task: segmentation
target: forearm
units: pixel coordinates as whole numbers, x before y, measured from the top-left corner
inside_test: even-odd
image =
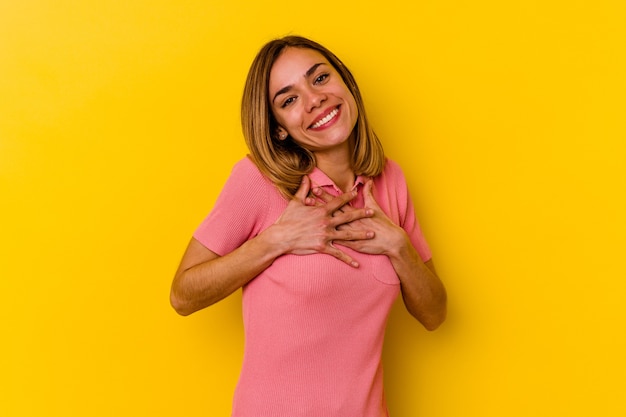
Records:
[[[171,292],[171,302],[176,311],[182,315],[187,315],[216,303],[234,292],[243,286],[272,264],[275,259],[283,253],[282,248],[272,241],[272,233],[269,229],[256,237],[246,242],[241,246],[225,256],[214,255],[204,262],[197,263],[192,260],[189,261],[190,266],[186,266],[184,259],[173,281]],[[193,249],[187,251],[193,259]]]
[[[354,267],[359,265],[348,254],[336,248],[331,242],[338,240],[370,240],[375,234],[369,230],[355,231],[343,231],[337,230],[341,225],[371,216],[371,212],[364,209],[353,210],[348,213],[338,212],[340,208],[346,205],[357,194],[347,193],[331,199],[329,203],[320,207],[304,205],[310,185],[306,176],[296,196],[289,204],[277,221],[254,238],[250,239],[230,253],[222,257],[209,250],[196,240],[192,240],[184,255],[173,282],[170,297],[171,303],[177,312],[183,315],[187,315],[211,305],[229,295],[247,283],[272,264],[275,259],[284,254],[306,255],[314,253],[326,253]]]
[[[443,284],[432,267],[432,262],[424,263],[405,234],[404,241],[395,252],[388,255],[401,282],[403,300],[408,311],[429,330],[434,330],[445,320],[447,308],[447,295]]]

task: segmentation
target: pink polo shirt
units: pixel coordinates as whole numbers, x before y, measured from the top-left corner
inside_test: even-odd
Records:
[[[381,357],[385,327],[391,306],[400,292],[400,282],[388,258],[382,255],[366,255],[342,248],[361,264],[359,268],[353,268],[329,255],[317,254],[302,256],[284,254],[243,288],[243,314],[245,333],[245,350],[240,378],[234,395],[232,417],[379,417],[388,416],[383,390],[383,378]],[[264,177],[250,159],[246,158],[236,164],[212,211],[195,232],[194,237],[212,251],[220,255],[229,253],[273,224],[285,209],[287,202],[268,179]],[[383,173],[374,179],[374,198],[392,221],[404,228],[422,259],[427,262],[431,256],[419,226],[402,172],[397,164],[388,159]],[[335,195],[342,193],[321,170],[315,169],[310,175],[312,182]],[[356,207],[363,207],[362,187],[366,179],[358,176],[355,186],[360,192],[352,203]]]

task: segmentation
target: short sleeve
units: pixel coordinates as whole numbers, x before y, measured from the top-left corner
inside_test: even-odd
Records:
[[[409,237],[414,247],[424,262],[430,260],[432,256],[429,246],[424,236],[417,218],[415,212],[414,204],[410,195],[404,174],[399,166],[395,162],[388,160],[386,165],[385,172],[389,176],[388,181],[393,184],[396,199],[400,225],[405,231]]]
[[[210,250],[221,256],[231,252],[253,237],[260,233],[267,211],[265,207],[268,192],[276,192],[273,186],[260,172],[251,160],[245,158],[238,162],[234,167],[212,210],[195,231],[193,237]]]
[[[409,236],[413,245],[419,254],[422,260],[426,262],[432,258],[432,255],[430,249],[421,229],[419,222],[415,214],[413,203],[407,189],[407,215],[403,227]]]

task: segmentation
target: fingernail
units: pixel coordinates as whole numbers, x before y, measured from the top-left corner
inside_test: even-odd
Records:
[[[374,236],[374,232],[367,232],[366,235],[369,238],[373,238]]]
[[[359,266],[358,262],[354,261],[351,262],[351,266],[352,266],[356,268],[360,267]]]

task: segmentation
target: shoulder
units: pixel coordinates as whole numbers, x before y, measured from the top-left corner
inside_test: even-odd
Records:
[[[391,159],[387,158],[386,159],[384,171],[385,172],[392,173],[396,175],[403,175],[402,169],[398,163]]]
[[[374,179],[387,184],[404,184],[406,183],[404,174],[402,169],[399,164],[392,160],[386,157],[385,165],[382,173]]]
[[[268,202],[277,192],[271,182],[262,174],[254,163],[246,157],[241,159],[234,164],[216,202],[216,207],[225,207],[229,209],[240,208],[245,207],[248,211],[253,206],[260,206],[265,207]]]
[[[231,175],[236,175],[252,177],[262,177],[262,174],[254,162],[247,156],[234,163]]]
[[[266,190],[268,188],[274,188],[273,184],[265,177],[253,161],[248,157],[244,157],[234,164],[229,178],[228,183],[236,185],[238,187]]]

